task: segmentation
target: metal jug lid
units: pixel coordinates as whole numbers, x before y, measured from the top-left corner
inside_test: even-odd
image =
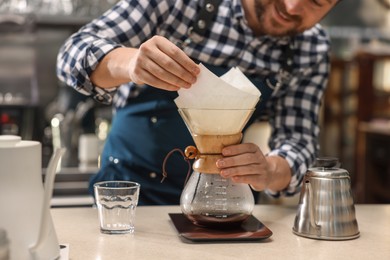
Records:
[[[315,165],[311,168],[309,168],[309,170],[306,174],[307,176],[312,177],[316,177],[335,178],[342,178],[349,177],[349,172],[344,169],[338,167],[340,167],[340,163],[337,157],[321,157],[316,159]]]

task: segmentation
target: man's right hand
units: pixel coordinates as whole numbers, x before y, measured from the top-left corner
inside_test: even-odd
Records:
[[[200,70],[197,64],[193,61],[177,46],[162,36],[155,36],[142,44],[138,49],[132,48],[119,48],[115,49],[106,55],[91,75],[91,79],[94,84],[101,87],[112,87],[132,81],[137,84],[147,84],[154,87],[171,91],[176,91],[181,88],[188,88],[195,82]]]
[[[158,88],[175,91],[182,87],[188,88],[196,81],[196,77],[200,71],[196,63],[189,58],[180,48],[162,36],[154,36],[154,37],[142,44],[130,62],[129,75],[134,83],[139,84],[145,83]]]

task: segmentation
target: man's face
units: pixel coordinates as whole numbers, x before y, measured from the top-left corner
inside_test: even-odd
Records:
[[[262,35],[267,34],[273,36],[286,36],[298,34],[310,28],[320,21],[336,4],[340,0],[254,0],[254,15],[252,23],[250,25],[256,34]]]

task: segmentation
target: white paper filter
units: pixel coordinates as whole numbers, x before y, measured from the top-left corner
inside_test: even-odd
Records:
[[[195,84],[194,83],[190,89],[180,89],[178,92],[179,96],[175,100],[176,105],[180,108],[196,108],[221,109],[225,108],[232,109],[253,109],[259,100],[261,93],[243,73],[237,68],[230,69],[229,71],[220,77],[217,76],[205,67],[204,65],[199,64],[201,71]]]
[[[261,93],[245,75],[237,68],[233,68],[220,77],[217,76],[205,67],[204,65],[200,64],[200,73],[195,84],[189,89],[180,89],[178,92],[179,96],[174,100],[178,108],[185,110],[185,115],[181,114],[191,132],[198,134],[232,134],[240,132],[245,125],[254,108],[260,99]]]

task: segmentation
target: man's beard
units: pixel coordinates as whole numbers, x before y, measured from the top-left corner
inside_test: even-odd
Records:
[[[272,29],[275,28],[281,28],[281,25],[278,23],[273,19],[272,18],[270,22],[272,26],[272,28],[269,28],[265,26],[264,25],[264,18],[265,20],[264,14],[266,10],[266,7],[271,5],[273,1],[277,3],[274,4],[278,4],[281,2],[278,0],[268,0],[264,1],[260,0],[255,0],[255,10],[256,16],[259,22],[259,28],[255,31],[259,32],[264,35],[269,35],[277,37],[292,36],[299,34],[302,31],[297,30],[297,26],[291,29],[282,30],[278,30]],[[301,20],[301,18],[296,16],[294,17],[289,17],[290,19],[294,21],[296,25],[301,25],[300,24]],[[283,8],[284,11],[284,7],[280,7],[278,8]],[[275,8],[273,7],[268,7],[271,8]]]

